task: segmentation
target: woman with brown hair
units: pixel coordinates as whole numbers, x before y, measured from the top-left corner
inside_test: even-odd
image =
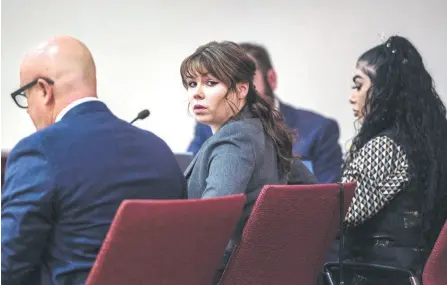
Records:
[[[293,134],[286,126],[280,113],[276,110],[268,98],[259,96],[253,84],[253,79],[256,69],[255,62],[247,55],[243,49],[233,42],[211,42],[200,47],[191,55],[184,60],[180,70],[183,83],[188,93],[189,105],[197,121],[211,127],[213,134],[203,145],[185,172],[188,183],[188,197],[192,199],[214,197],[245,193],[247,201],[243,217],[226,251],[223,269],[240,235],[255,202],[263,186],[267,184],[286,184],[288,175],[291,169],[293,158],[292,154]]]

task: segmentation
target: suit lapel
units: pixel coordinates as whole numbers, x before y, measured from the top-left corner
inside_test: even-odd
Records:
[[[199,153],[200,155],[200,149],[199,152],[195,155],[193,159],[190,163],[186,169],[184,173],[185,178],[188,179],[197,160]]]
[[[220,129],[222,129],[225,125],[230,124],[233,120],[231,117],[219,130],[205,141],[198,152],[193,159],[186,169],[184,173],[185,178],[188,179],[191,174],[193,168],[198,158],[198,157],[202,155],[202,149],[206,149],[206,145],[210,143],[210,142],[216,134],[218,134]],[[251,118],[253,117],[253,115],[249,110],[247,106],[244,106],[240,113],[239,112],[239,117],[240,119]]]
[[[198,158],[202,156],[202,150],[206,148],[206,146],[212,138],[214,136],[211,136],[204,142],[199,150],[190,163],[186,169],[184,173],[185,178],[188,179],[191,174],[193,168],[196,163]]]

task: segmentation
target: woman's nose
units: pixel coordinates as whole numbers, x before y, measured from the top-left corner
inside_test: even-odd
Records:
[[[349,98],[349,103],[351,104],[355,104],[356,100],[355,102],[355,94],[354,96],[353,92]]]
[[[197,100],[199,99],[203,99],[204,97],[202,88],[199,85],[194,91],[193,95],[193,99]]]
[[[199,99],[203,99],[203,97],[201,93],[197,92],[195,92],[193,96],[193,99],[197,99],[195,100]]]

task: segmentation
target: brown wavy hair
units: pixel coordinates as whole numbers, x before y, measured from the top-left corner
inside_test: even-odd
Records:
[[[236,84],[242,82],[249,82],[249,89],[246,98],[246,105],[254,116],[260,119],[264,130],[271,139],[275,145],[280,176],[287,175],[291,169],[293,158],[292,150],[294,141],[294,137],[293,133],[285,124],[282,114],[274,108],[273,98],[264,97],[259,95],[253,83],[254,75],[256,71],[256,64],[238,44],[229,41],[217,42],[213,41],[200,47],[191,55],[186,58],[181,64],[180,71],[184,87],[187,88],[187,79],[195,76],[198,74],[210,74],[222,82],[227,86],[229,91],[236,91]],[[238,111],[235,107],[231,105],[231,101],[227,101],[234,114],[233,118],[237,118]]]

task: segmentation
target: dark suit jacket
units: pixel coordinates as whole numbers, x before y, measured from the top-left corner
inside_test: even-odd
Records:
[[[5,183],[2,193],[1,253],[2,267],[2,284],[36,284],[36,280],[30,280],[33,271],[40,271],[41,284],[83,284],[93,264],[117,209],[124,199],[173,199],[185,197],[186,181],[169,147],[159,138],[153,134],[133,126],[115,117],[101,101],[84,102],[73,108],[58,122],[20,141],[9,155]]]
[[[293,151],[295,155],[299,155],[306,162],[310,162],[312,171],[320,183],[330,183],[340,181],[341,176],[342,154],[341,149],[338,143],[339,137],[339,128],[337,122],[310,111],[300,109],[296,109],[289,105],[280,103],[280,110],[283,115],[288,126],[297,132],[296,142]],[[203,144],[212,134],[211,130],[208,126],[201,124],[197,124],[195,128],[195,136],[188,149],[189,152],[197,153]]]
[[[211,138],[206,141],[185,172],[188,185],[188,198],[192,199],[205,198],[210,198],[235,194],[245,193],[247,202],[242,219],[235,233],[235,240],[240,237],[242,229],[263,186],[269,184],[286,184],[286,177],[280,177],[277,165],[276,151],[272,140],[267,136],[259,119],[252,116],[248,109],[244,108],[239,119],[232,119],[219,129]],[[233,242],[227,249],[227,253],[231,253]]]

